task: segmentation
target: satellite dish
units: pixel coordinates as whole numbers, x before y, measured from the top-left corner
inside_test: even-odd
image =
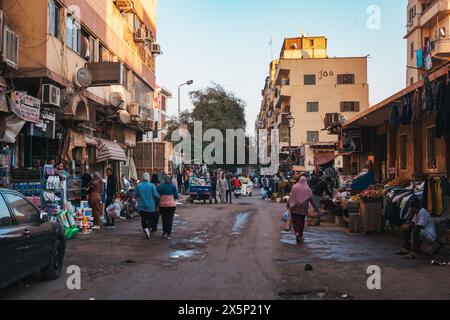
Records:
[[[444,28],[441,27],[439,30],[439,34],[441,38],[445,38],[446,37],[446,33]]]
[[[123,103],[124,102],[122,94],[119,92],[114,92],[110,94],[109,97],[110,104],[114,107],[119,108]]]
[[[91,72],[86,68],[82,68],[78,70],[75,76],[75,84],[79,87],[85,88],[89,87],[92,83],[93,81],[93,77]]]
[[[123,124],[129,124],[131,120],[131,117],[129,113],[128,112],[124,110],[121,110],[117,113],[119,121]]]

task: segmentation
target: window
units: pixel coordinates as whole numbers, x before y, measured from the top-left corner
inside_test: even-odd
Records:
[[[401,135],[400,138],[400,169],[402,170],[406,170],[407,168],[407,136],[405,135]]]
[[[40,216],[38,210],[22,197],[14,194],[7,193],[5,196],[10,205],[13,210],[14,215],[16,218],[19,224],[35,223],[39,222]]]
[[[316,76],[314,75],[304,75],[304,85],[315,85],[316,83]]]
[[[307,142],[310,143],[314,143],[319,142],[319,132],[317,131],[308,131],[307,134]]]
[[[122,71],[122,84],[125,89],[129,91],[130,87],[129,84],[130,72],[131,72],[129,68],[128,68],[124,65],[123,64]]]
[[[414,60],[415,52],[415,45],[413,41],[410,45],[410,59],[413,60]]]
[[[415,17],[417,13],[416,10],[416,6],[414,6],[409,9],[408,17],[408,21],[411,22]]]
[[[50,0],[49,3],[49,33],[56,37],[58,37],[60,33],[59,27],[60,21],[60,7],[56,4],[54,0]]]
[[[340,107],[341,112],[359,112],[360,110],[360,102],[354,102],[347,101],[349,102],[341,102]]]
[[[355,75],[353,74],[339,74],[337,77],[337,81],[339,85],[342,85],[355,84]]]
[[[0,227],[4,227],[11,226],[12,224],[12,220],[10,214],[9,208],[8,208],[4,199],[0,195]]]
[[[308,113],[319,112],[319,102],[307,102],[307,111]]]
[[[437,167],[436,143],[435,133],[436,133],[435,127],[431,127],[433,128],[428,128],[427,133],[427,158],[428,168],[431,169],[436,169]]]
[[[310,47],[314,47],[314,43],[315,44],[313,39],[309,40],[309,43]]]
[[[66,32],[67,34],[66,39],[66,43],[67,47],[79,54],[81,54],[81,26],[79,22],[73,15],[69,14],[67,15],[66,24]]]

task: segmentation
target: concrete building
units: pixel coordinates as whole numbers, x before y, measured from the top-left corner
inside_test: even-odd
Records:
[[[271,130],[276,128],[280,129],[281,153],[288,153],[289,131],[286,121],[286,116],[291,113],[295,119],[295,126],[291,129],[292,157],[290,163],[301,166],[306,170],[312,170],[317,165],[334,162],[336,149],[337,137],[324,130],[324,120],[327,114],[336,114],[339,120],[348,119],[360,111],[366,110],[369,106],[368,96],[369,88],[367,81],[367,57],[331,58],[327,56],[327,39],[323,37],[303,37],[285,39],[279,59],[270,64],[270,74],[262,91],[263,97],[261,112],[258,118],[258,127]],[[338,159],[336,165],[343,161]]]
[[[407,41],[407,63],[408,69],[406,77],[406,85],[409,86],[423,79],[424,73],[431,72],[440,68],[450,57],[450,0],[409,0],[407,8],[407,32],[405,38]]]
[[[154,129],[153,97],[156,89],[156,57],[162,52],[156,41],[156,0],[2,0],[4,23],[13,30],[16,38],[18,59],[15,70],[3,72],[4,77],[11,80],[8,85],[40,101],[40,113],[54,113],[54,133],[45,137],[33,135],[29,129],[34,125],[27,122],[18,136],[14,166],[32,167],[36,162],[45,162],[51,159],[77,162],[77,172],[87,169],[102,171],[109,165],[120,171],[119,158],[123,159],[123,152],[128,154],[142,138],[144,134]],[[60,140],[70,140],[73,132],[80,136],[82,148],[87,155],[80,158],[79,153],[61,154]],[[107,145],[121,155],[103,158],[105,162],[98,162],[97,144],[99,140],[107,141]]]

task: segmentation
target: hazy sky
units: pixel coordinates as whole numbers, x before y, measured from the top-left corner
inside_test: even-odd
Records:
[[[247,129],[252,131],[261,103],[261,93],[272,57],[277,58],[284,38],[296,36],[303,32],[309,35],[325,35],[328,39],[328,56],[361,56],[370,55],[369,66],[370,104],[374,104],[403,88],[406,80],[406,43],[403,37],[406,32],[406,10],[407,0],[317,0],[313,1],[297,0],[159,0],[157,6],[158,41],[161,45],[164,54],[157,58],[157,80],[160,85],[166,87],[174,93],[174,97],[170,104],[171,114],[177,114],[177,88],[179,84],[191,79],[196,82],[188,89],[183,87],[181,98],[182,109],[193,109],[186,92],[208,86],[212,81],[223,85],[247,103]],[[381,8],[381,28],[377,30],[369,29],[366,25],[370,15],[366,12],[371,4]],[[269,44],[273,38],[273,54]]]

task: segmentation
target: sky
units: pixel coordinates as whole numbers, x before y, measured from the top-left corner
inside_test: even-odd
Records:
[[[169,103],[169,115],[176,115],[178,111],[177,93],[178,85],[189,80],[194,80],[193,86],[181,88],[181,110],[193,110],[187,92],[205,88],[213,82],[220,84],[246,102],[247,131],[252,132],[262,101],[261,91],[264,85],[265,78],[268,74],[270,61],[278,57],[285,37],[297,37],[303,32],[311,36],[325,35],[328,39],[328,53],[329,57],[360,56],[370,55],[368,69],[370,93],[369,102],[374,105],[405,87],[406,83],[406,42],[403,38],[406,32],[406,12],[407,0],[317,0],[313,1],[299,0],[158,0],[157,5],[157,38],[162,48],[163,54],[157,58],[157,83],[173,91],[174,97]],[[367,23],[372,17],[373,11],[368,12],[369,6],[377,6],[380,10],[379,28],[368,28]]]

